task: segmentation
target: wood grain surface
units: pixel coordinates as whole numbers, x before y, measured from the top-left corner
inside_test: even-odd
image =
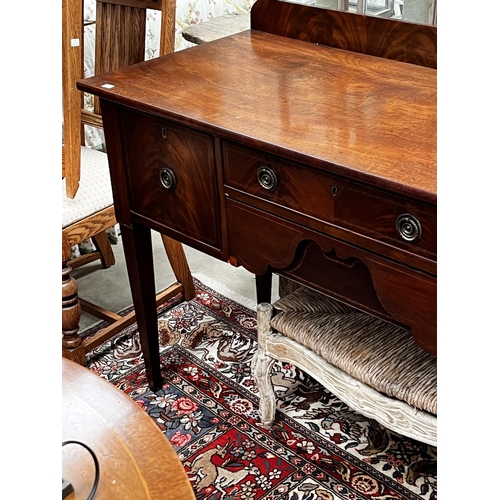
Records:
[[[132,66],[126,69],[80,81],[79,88],[110,100],[196,127],[265,151],[359,180],[434,204],[437,199],[436,160],[436,70],[250,30],[245,32]]]
[[[433,26],[407,22],[399,20],[354,13],[278,0],[259,0],[252,6],[251,28],[257,30],[365,54],[437,69],[437,28]]]
[[[194,500],[194,494],[181,462],[171,445],[149,416],[130,399],[111,384],[78,364],[62,357],[62,439],[80,441],[90,447],[96,455],[100,466],[100,479],[95,500],[119,499],[124,500],[161,500]],[[85,448],[75,444],[68,444],[62,448],[62,477],[71,482],[76,492],[67,497],[71,500],[87,499],[94,481],[94,464],[91,456]]]

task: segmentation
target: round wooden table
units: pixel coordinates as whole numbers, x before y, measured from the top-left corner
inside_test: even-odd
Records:
[[[62,357],[62,441],[75,440],[84,443],[94,451],[100,466],[100,480],[94,500],[101,500],[155,500],[195,500],[191,485],[182,464],[170,443],[146,413],[127,396],[112,385],[86,368]],[[74,444],[68,444],[62,448],[62,477],[71,482],[75,490],[66,500],[86,500],[94,482],[95,468],[92,456],[84,447]]]

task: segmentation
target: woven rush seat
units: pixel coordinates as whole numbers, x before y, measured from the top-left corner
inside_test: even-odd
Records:
[[[307,372],[343,401],[357,411],[399,433],[433,445],[437,445],[437,358],[420,347],[413,339],[409,331],[348,306],[306,287],[301,287],[272,304],[259,304],[258,311],[259,348],[253,363],[254,374],[261,393],[260,411],[263,424],[268,427],[273,423],[275,408],[274,394],[270,379],[270,371],[275,360],[290,362]]]
[[[297,341],[346,373],[385,394],[406,402],[410,405],[437,415],[437,358],[420,347],[413,339],[410,332],[401,328],[354,309],[304,287],[277,301],[273,305],[278,312],[272,319],[271,326],[278,332]]]

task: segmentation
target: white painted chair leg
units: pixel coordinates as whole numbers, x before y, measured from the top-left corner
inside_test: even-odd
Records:
[[[272,425],[274,420],[276,408],[276,402],[274,390],[271,380],[270,374],[272,366],[275,361],[273,358],[267,355],[266,344],[267,336],[272,333],[271,323],[271,319],[273,315],[273,306],[268,303],[259,303],[257,309],[258,349],[254,356],[252,363],[252,371],[259,391],[260,399],[259,411],[263,427],[269,429]]]

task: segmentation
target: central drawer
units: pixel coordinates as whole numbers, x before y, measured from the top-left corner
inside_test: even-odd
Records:
[[[200,242],[220,250],[221,244],[219,208],[214,153],[213,136],[148,115],[123,109],[120,114],[121,130],[126,148],[124,156],[128,169],[130,197],[133,211],[149,218],[181,235],[181,239],[188,243]]]
[[[248,148],[228,142],[223,142],[224,185],[242,192],[316,218],[321,221],[375,239],[429,258],[434,260],[437,252],[437,219],[435,206],[417,202],[322,171],[288,161]]]

